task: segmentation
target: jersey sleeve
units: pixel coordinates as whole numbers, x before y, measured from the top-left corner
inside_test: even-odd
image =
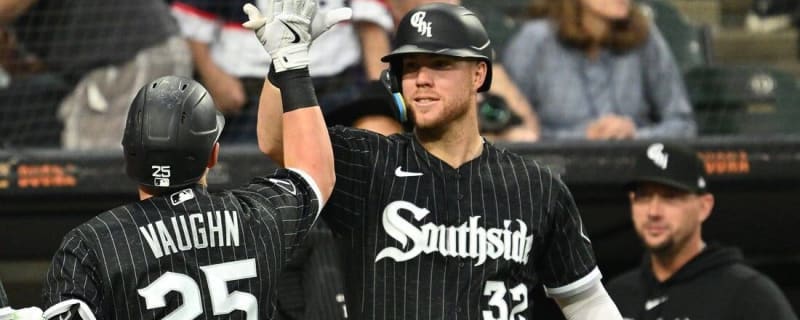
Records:
[[[278,226],[281,239],[272,239],[280,242],[283,246],[286,256],[290,256],[292,250],[300,244],[316,220],[322,207],[320,192],[316,182],[307,174],[301,170],[280,168],[270,175],[255,178],[247,185],[232,192],[238,200],[244,212],[253,216],[269,228]]]
[[[43,295],[43,303],[45,308],[50,308],[68,301],[81,301],[98,319],[102,319],[102,298],[102,288],[99,281],[99,276],[95,271],[98,264],[95,256],[85,240],[76,229],[66,235],[59,248],[54,255],[44,282]]]
[[[548,201],[548,211],[550,230],[545,241],[542,261],[536,265],[538,275],[545,287],[547,295],[553,297],[566,296],[579,292],[600,280],[601,275],[597,267],[591,242],[586,233],[579,212],[572,196],[568,189],[559,178],[550,177],[552,189]]]
[[[375,169],[373,163],[376,159],[381,139],[385,139],[383,136],[362,130],[348,128],[340,126],[336,126],[329,129],[335,158],[336,184],[332,195],[328,202],[324,216],[333,230],[352,229],[360,220],[359,215],[363,210],[370,187],[370,183]]]

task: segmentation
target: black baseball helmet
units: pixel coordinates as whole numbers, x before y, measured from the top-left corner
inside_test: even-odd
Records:
[[[165,76],[152,81],[140,89],[133,101],[129,110],[122,143],[126,165],[126,173],[139,184],[151,187],[169,189],[196,183],[203,175],[213,148],[223,129],[225,120],[223,116],[216,108],[210,95],[201,84],[191,79],[177,76]]]
[[[494,51],[487,33],[483,25],[475,14],[464,7],[445,3],[431,3],[414,8],[405,15],[399,24],[393,44],[394,50],[382,58],[382,62],[389,62],[392,75],[399,79],[402,72],[400,59],[403,55],[417,53],[427,53],[482,60],[486,62],[488,68],[486,78],[479,91],[486,91],[490,88],[492,76],[492,61],[494,57]]]

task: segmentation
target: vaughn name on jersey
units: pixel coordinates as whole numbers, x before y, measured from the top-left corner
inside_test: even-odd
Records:
[[[159,220],[140,227],[139,230],[156,259],[164,256],[183,251],[228,246],[238,247],[240,243],[240,234],[238,216],[236,210],[216,210],[203,213],[195,213],[171,217],[167,221]]]

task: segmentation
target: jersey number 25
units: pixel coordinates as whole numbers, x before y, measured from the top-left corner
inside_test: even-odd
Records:
[[[231,281],[256,277],[256,264],[254,258],[199,267],[206,275],[213,315],[220,315],[227,314],[237,309],[245,312],[248,320],[258,320],[258,306],[256,297],[249,293],[234,291],[229,294],[226,282]],[[202,300],[198,283],[192,278],[182,273],[167,272],[146,287],[138,290],[139,295],[145,299],[147,309],[161,308],[166,306],[165,295],[172,291],[182,294],[183,304],[163,318],[163,320],[178,320],[193,319],[203,313]]]

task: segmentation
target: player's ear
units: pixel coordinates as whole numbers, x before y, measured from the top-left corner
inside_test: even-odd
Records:
[[[217,141],[212,149],[208,160],[207,167],[209,169],[215,166],[218,160],[219,148],[220,145]]]
[[[478,90],[483,84],[486,80],[487,75],[488,71],[488,64],[484,61],[478,61],[474,70],[475,74],[473,79],[473,86],[475,90]]]
[[[699,196],[700,204],[700,214],[698,218],[700,219],[700,223],[704,222],[710,215],[713,209],[715,201],[714,196],[710,193],[706,193]]]

